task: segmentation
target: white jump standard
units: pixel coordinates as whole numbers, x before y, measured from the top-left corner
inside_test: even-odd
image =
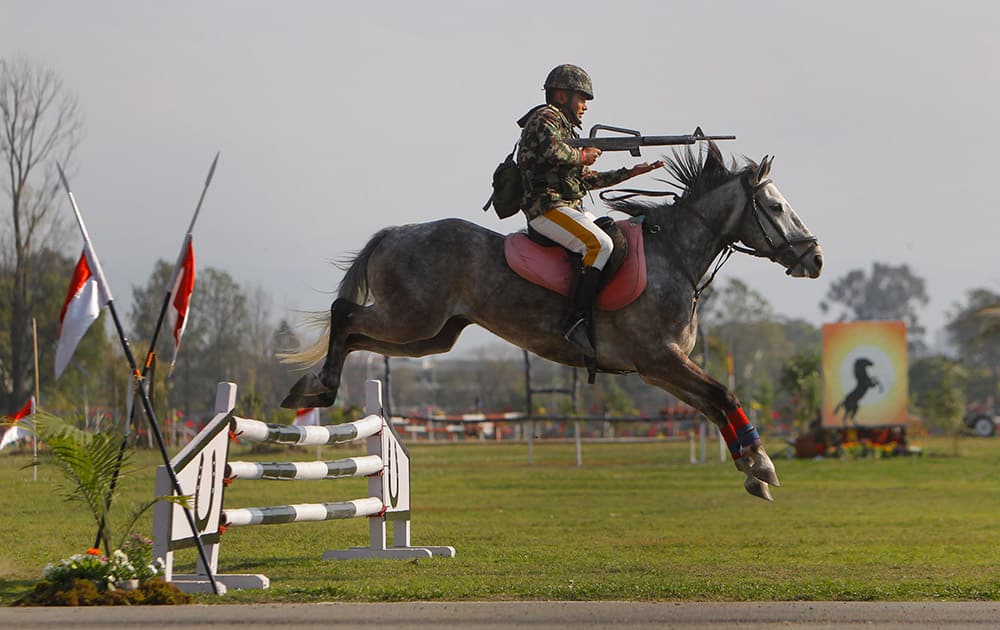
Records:
[[[216,572],[221,531],[227,528],[361,517],[369,517],[370,545],[324,552],[322,559],[392,558],[405,559],[456,555],[451,546],[410,546],[409,455],[395,431],[382,415],[381,382],[366,382],[366,418],[335,426],[299,426],[270,424],[233,415],[237,387],[231,383],[219,383],[216,401],[216,417],[171,461],[183,491],[191,496],[196,523],[208,552],[210,566],[222,593],[227,588],[268,588],[268,577],[256,574],[220,575]],[[319,480],[367,476],[369,497],[346,501],[245,508],[223,508],[224,480]],[[322,445],[366,438],[368,455],[331,461],[258,463],[227,460],[231,431],[242,440],[301,446]],[[199,562],[196,575],[173,575],[173,551],[194,545],[194,538],[179,506],[162,501],[154,508],[154,555],[165,559],[165,579],[192,593],[211,590],[204,566]],[[163,466],[157,473],[156,496],[172,494]],[[386,521],[393,521],[393,546],[386,545]]]

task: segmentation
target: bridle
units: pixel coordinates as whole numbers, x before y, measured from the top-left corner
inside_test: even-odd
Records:
[[[772,216],[761,208],[756,196],[766,185],[773,183],[770,179],[754,182],[750,180],[750,173],[746,173],[740,178],[749,199],[742,213],[751,211],[757,225],[768,246],[767,250],[758,249],[737,245],[736,239],[730,235],[722,234],[720,230],[714,230],[721,235],[727,248],[757,257],[766,258],[786,267],[786,275],[790,275],[796,266],[804,266],[803,259],[812,251],[813,247],[808,247],[799,255],[795,254],[794,247],[798,245],[807,244],[814,246],[818,244],[818,239],[814,236],[789,239],[782,228]],[[781,238],[781,242],[777,246],[763,223],[762,217],[768,222],[773,229]],[[787,258],[786,251],[791,253],[789,264],[785,265],[783,258]],[[707,221],[702,217],[698,217],[708,226]]]

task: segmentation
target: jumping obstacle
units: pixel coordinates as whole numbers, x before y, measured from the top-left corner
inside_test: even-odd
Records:
[[[271,424],[235,416],[236,384],[219,383],[213,419],[171,462],[183,492],[188,495],[209,561],[209,566],[222,594],[227,589],[269,588],[269,578],[258,574],[216,574],[221,532],[229,528],[296,522],[369,517],[369,546],[327,551],[321,557],[326,560],[370,558],[406,559],[456,556],[453,546],[410,546],[409,453],[392,426],[383,415],[380,381],[366,382],[366,415],[362,420],[331,426],[303,426]],[[368,477],[368,497],[348,501],[241,508],[223,507],[223,497],[227,480],[322,480],[361,476]],[[195,545],[195,539],[181,506],[163,500],[154,506],[154,557],[163,558],[165,579],[188,592],[211,592],[206,569],[199,560],[195,575],[173,574],[173,552]],[[228,460],[231,433],[246,441],[302,446],[319,446],[366,439],[368,455],[332,461],[259,463]],[[174,493],[165,466],[157,469],[155,496],[168,496]],[[393,522],[393,546],[387,546],[386,522]]]

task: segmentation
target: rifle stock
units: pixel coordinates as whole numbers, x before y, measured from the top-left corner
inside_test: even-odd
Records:
[[[588,138],[569,139],[565,142],[571,146],[579,148],[593,147],[606,151],[629,151],[632,156],[641,156],[640,147],[645,146],[666,146],[689,145],[699,141],[722,140],[735,140],[735,135],[715,136],[706,136],[698,126],[692,134],[661,136],[642,136],[639,131],[628,129],[597,124],[592,127]],[[602,130],[625,134],[620,136],[613,136],[597,137],[597,133]]]

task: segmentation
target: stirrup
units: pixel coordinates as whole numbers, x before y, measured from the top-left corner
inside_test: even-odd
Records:
[[[586,357],[592,359],[596,357],[596,351],[591,342],[587,333],[587,321],[585,317],[580,317],[565,330],[562,335],[564,339],[572,344]]]

